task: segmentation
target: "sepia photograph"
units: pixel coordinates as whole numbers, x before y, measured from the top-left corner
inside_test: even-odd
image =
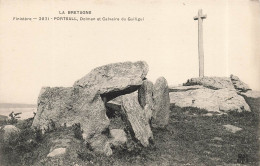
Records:
[[[260,160],[260,35],[260,4],[258,0],[132,0],[88,0],[54,0],[0,0],[0,166],[148,166],[260,166]]]

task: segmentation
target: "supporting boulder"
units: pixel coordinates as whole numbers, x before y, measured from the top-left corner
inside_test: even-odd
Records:
[[[169,120],[170,106],[169,88],[168,87],[167,80],[163,77],[161,77],[157,79],[154,85],[153,95],[154,103],[154,109],[153,113],[152,126],[154,127],[163,128],[167,125],[168,125]]]
[[[139,141],[146,148],[149,144],[149,140],[153,140],[153,135],[151,130],[150,125],[146,117],[145,111],[141,106],[139,103],[138,99],[138,95],[137,91],[132,93],[123,95],[116,98],[112,100],[107,103],[107,107],[112,108],[110,109],[115,109],[118,111],[122,112],[122,116],[123,120],[127,126],[133,139]]]
[[[153,92],[153,83],[151,81],[145,80],[144,80],[142,85],[138,90],[138,100],[141,106],[145,111],[145,116],[146,114],[147,121],[150,121],[152,117],[152,114],[154,109]]]
[[[44,131],[50,130],[54,128],[62,125],[65,123],[72,125],[73,124],[73,120],[68,121],[70,120],[67,119],[70,118],[69,114],[74,111],[72,111],[73,106],[72,105],[72,100],[71,96],[73,95],[73,88],[71,87],[56,87],[52,88],[48,87],[43,87],[40,92],[40,94],[38,98],[38,103],[37,112],[32,125],[34,127],[42,129],[44,133]],[[78,115],[74,114],[73,116],[75,120],[78,119]]]
[[[138,101],[138,96],[137,92],[133,92],[135,93],[128,94],[123,96],[122,99],[122,110],[124,111],[128,125],[131,126],[132,132],[132,133],[136,139],[140,141],[143,146],[147,147],[149,144],[149,140],[154,138],[149,124],[147,120],[145,115],[145,111],[140,105]]]

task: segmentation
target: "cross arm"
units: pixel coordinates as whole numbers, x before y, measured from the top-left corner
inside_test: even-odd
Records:
[[[201,18],[202,19],[206,19],[207,17],[207,15],[206,14],[201,16],[197,17],[199,16],[195,16],[194,19],[194,20],[198,20],[199,17]]]

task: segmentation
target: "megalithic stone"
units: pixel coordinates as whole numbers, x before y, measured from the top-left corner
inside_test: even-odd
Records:
[[[203,19],[206,19],[207,15],[203,15],[202,13],[202,9],[201,8],[198,12],[198,16],[196,16],[195,15],[194,20],[198,20],[198,46],[199,62],[199,77],[204,77],[204,58],[203,41],[203,29],[202,22],[203,24]]]

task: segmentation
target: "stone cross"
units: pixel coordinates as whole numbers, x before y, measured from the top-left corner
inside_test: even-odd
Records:
[[[203,15],[202,13],[202,9],[201,8],[198,12],[198,16],[196,16],[195,15],[194,20],[198,20],[198,46],[199,62],[199,77],[204,77],[204,59],[203,42],[203,26],[202,28],[203,19],[206,19],[207,15]]]

